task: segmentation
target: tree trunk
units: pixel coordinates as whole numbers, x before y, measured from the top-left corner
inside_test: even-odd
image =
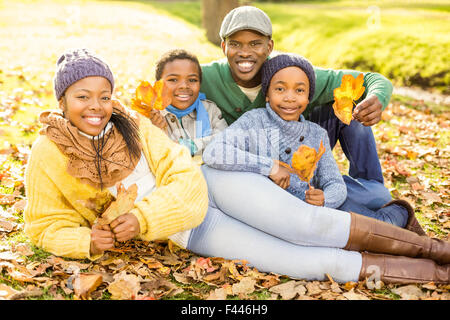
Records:
[[[233,9],[239,6],[239,0],[202,0],[202,20],[203,28],[206,29],[206,35],[208,40],[217,45],[220,45],[221,41],[219,34],[220,29],[222,21],[226,14]]]

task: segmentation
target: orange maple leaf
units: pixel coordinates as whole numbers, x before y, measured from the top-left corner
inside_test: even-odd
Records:
[[[321,141],[318,152],[313,148],[309,147],[305,145],[301,145],[296,152],[294,152],[292,159],[292,167],[285,163],[280,161],[280,164],[288,169],[293,173],[297,174],[298,177],[303,181],[307,182],[311,189],[310,183],[309,183],[313,176],[318,162],[324,153],[325,152],[325,148],[322,141]]]
[[[170,104],[170,102],[167,95],[164,91],[164,84],[162,78],[161,80],[156,81],[153,86],[147,81],[142,81],[136,89],[135,94],[135,98],[132,98],[131,108],[137,111],[148,118],[152,109],[162,110]]]
[[[335,101],[333,107],[335,114],[343,123],[349,125],[352,119],[353,106],[357,104],[353,102],[359,99],[365,91],[365,87],[363,85],[364,80],[362,72],[355,78],[349,74],[344,75],[342,78],[341,86],[335,89],[334,90],[334,97]]]

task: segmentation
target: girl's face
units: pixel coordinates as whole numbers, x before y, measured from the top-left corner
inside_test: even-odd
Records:
[[[161,77],[163,79],[166,90],[171,99],[171,104],[178,109],[186,109],[194,103],[198,96],[200,89],[200,79],[198,65],[194,62],[188,59],[177,59],[167,63],[164,67]]]
[[[84,78],[72,84],[65,92],[64,96],[60,99],[59,104],[60,108],[64,111],[65,117],[82,132],[92,136],[96,136],[100,134],[109,121],[113,112],[113,108],[111,98],[111,84],[106,78],[98,76],[94,76]]]
[[[273,75],[266,96],[266,101],[270,103],[271,108],[284,120],[289,121],[297,121],[306,108],[309,102],[308,98],[309,92],[309,81],[307,76],[303,70],[298,67],[292,66],[280,70]]]

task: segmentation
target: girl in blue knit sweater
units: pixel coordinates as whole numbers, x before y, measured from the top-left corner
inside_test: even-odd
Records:
[[[292,55],[282,54],[267,61],[263,67],[262,82],[262,89],[266,96],[266,108],[254,109],[245,113],[227,129],[222,132],[207,148],[203,156],[204,162],[211,167],[223,170],[253,172],[266,176],[279,186],[298,198],[311,205],[320,206],[355,212],[402,227],[406,225],[408,218],[408,208],[399,203],[393,203],[376,211],[371,210],[346,198],[347,194],[346,186],[335,161],[330,147],[327,131],[315,123],[305,120],[302,114],[314,94],[315,84],[315,75],[312,65],[303,57]],[[308,188],[308,183],[300,180],[296,175],[292,174],[284,167],[279,164],[279,160],[292,165],[292,155],[300,145],[306,145],[318,150],[322,140],[325,147],[325,152],[319,161],[311,183],[312,188]]]
[[[315,79],[313,70],[308,61],[298,56],[280,55],[265,62],[262,71],[262,89],[267,98],[267,107],[247,112],[225,130],[217,135],[204,151],[202,171],[208,184],[209,206],[207,214],[201,225],[191,231],[187,249],[205,256],[219,256],[228,259],[244,259],[261,271],[271,272],[311,280],[324,280],[328,274],[337,282],[364,280],[403,283],[436,281],[440,283],[449,283],[450,245],[446,242],[432,239],[392,225],[396,221],[401,225],[406,210],[398,200],[375,212],[363,207],[350,208],[352,204],[346,198],[346,189],[329,147],[327,132],[314,124],[303,119],[302,113],[314,93]],[[311,183],[315,188],[310,191],[306,184],[279,165],[279,161],[290,163],[293,152],[302,144],[318,149],[321,140],[328,151],[323,154]],[[363,215],[373,216],[377,218],[391,217],[383,222]]]

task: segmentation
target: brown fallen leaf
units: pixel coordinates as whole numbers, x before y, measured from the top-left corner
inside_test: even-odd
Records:
[[[108,192],[103,192],[101,193],[96,193],[95,197],[90,198],[86,200],[79,200],[75,201],[80,204],[88,209],[93,211],[100,215],[104,212],[109,205],[114,201],[114,197]]]
[[[30,256],[34,255],[34,252],[28,244],[24,243],[19,243],[19,244],[12,246],[12,248],[13,252],[17,252],[24,256]]]
[[[306,291],[306,287],[294,280],[292,280],[287,282],[274,286],[269,289],[270,292],[275,293],[280,295],[283,300],[290,300],[295,298],[297,294],[301,296],[305,295]]]
[[[219,271],[209,274],[208,274],[203,277],[203,281],[210,282],[218,281],[221,282],[225,281],[225,277],[227,272],[227,269],[222,267]]]
[[[266,275],[259,278],[264,281],[261,284],[262,286],[266,288],[270,288],[274,286],[279,284],[280,280],[278,275]]]
[[[128,300],[133,299],[137,297],[138,293],[141,288],[139,278],[135,275],[131,274],[127,274],[125,270],[120,273],[115,275],[112,283],[108,285],[107,289],[111,294],[111,299],[116,300]]]
[[[232,285],[232,289],[233,295],[238,295],[242,294],[244,295],[249,294],[255,291],[256,280],[253,279],[249,277],[245,277],[241,279],[241,281]]]
[[[0,219],[0,231],[4,231],[9,233],[15,229],[17,225],[17,223],[2,219]]]
[[[9,251],[4,251],[6,252],[0,252],[0,261],[2,260],[16,262],[21,262],[20,256],[18,253],[14,253]]]
[[[90,299],[90,295],[98,286],[102,284],[103,279],[101,274],[78,273],[73,281],[73,287],[75,295],[78,299],[86,300]]]
[[[14,203],[14,205],[12,207],[13,211],[18,212],[23,211],[26,206],[27,202],[27,200],[25,199],[21,200],[20,200]]]
[[[20,292],[4,284],[1,284],[0,282],[0,300],[5,300],[10,299],[10,297]]]
[[[223,288],[218,288],[214,290],[212,290],[210,291],[209,295],[206,300],[226,300],[227,296],[227,293],[225,289]]]
[[[137,190],[138,188],[136,184],[131,185],[127,190],[121,183],[116,184],[117,190],[117,196],[115,201],[113,201],[97,221],[99,224],[103,225],[111,223],[115,219],[121,215],[129,212],[134,206],[134,202],[137,197]]]
[[[429,290],[436,290],[437,288],[437,286],[433,283],[435,282],[430,282],[426,284],[423,284],[422,287]]]
[[[153,269],[158,269],[164,267],[164,266],[162,263],[155,259],[150,257],[151,258],[139,258],[140,261],[146,264],[148,268]]]
[[[350,291],[343,293],[343,296],[349,300],[370,300],[369,298],[361,294],[357,293],[354,292],[354,288],[353,287]]]
[[[316,281],[311,281],[313,282],[309,282],[306,284],[307,294],[307,295],[312,296],[320,294],[322,291],[320,287],[320,282]]]
[[[402,300],[418,300],[427,296],[417,285],[408,285],[400,287],[393,289],[392,290],[393,293],[400,295]]]
[[[176,281],[177,281],[183,284],[191,284],[192,282],[189,277],[188,278],[185,274],[177,272],[174,272],[173,275]]]
[[[18,292],[14,294],[9,297],[10,300],[17,300],[26,298],[31,297],[35,297],[42,296],[44,293],[45,292],[41,289],[34,289],[30,290],[25,290]]]
[[[431,192],[423,192],[419,194],[428,201],[427,202],[431,203],[430,204],[434,202],[441,203],[442,203],[442,199],[437,193]]]

